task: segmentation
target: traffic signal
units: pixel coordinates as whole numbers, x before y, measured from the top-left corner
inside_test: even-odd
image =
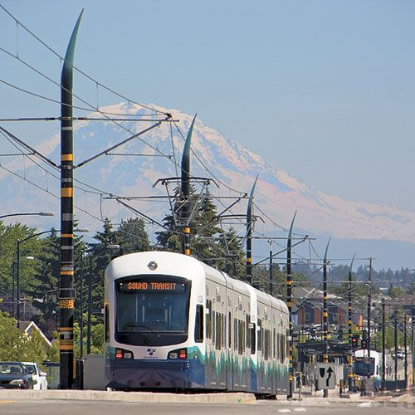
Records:
[[[352,338],[352,347],[353,349],[357,349],[358,347],[359,335],[353,335]]]
[[[361,341],[361,347],[362,349],[366,349],[367,347],[367,340],[363,339]]]

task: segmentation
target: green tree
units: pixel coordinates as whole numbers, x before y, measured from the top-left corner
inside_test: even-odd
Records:
[[[40,312],[40,316],[34,319],[35,321],[48,338],[51,338],[53,331],[57,330],[57,322],[59,310],[58,304],[59,290],[60,260],[60,237],[54,228],[48,237],[43,239],[41,243],[42,248],[39,254],[39,261],[40,265],[37,271],[37,278],[30,283],[30,292],[33,299],[33,304]]]
[[[189,210],[192,214],[190,225],[190,247],[192,256],[211,265],[219,266],[227,256],[224,248],[223,237],[223,231],[218,225],[219,221],[217,215],[217,210],[208,193],[205,194],[200,197],[196,195],[194,189],[192,189],[189,204]],[[158,244],[168,251],[181,252],[181,239],[180,235],[182,228],[177,224],[178,220],[179,202],[174,206],[175,212],[174,216],[170,214],[165,216],[163,220],[163,224],[168,230],[156,232]]]
[[[243,240],[237,233],[235,228],[231,226],[227,231],[221,234],[221,238],[219,237],[218,243],[223,253],[223,259],[219,261],[217,265],[220,270],[237,279],[245,279],[245,270],[246,266],[244,262],[244,252],[242,244]]]
[[[146,251],[150,250],[150,244],[148,235],[145,229],[145,224],[143,219],[139,218],[130,218],[125,221],[123,219],[116,232],[117,240],[121,247],[124,254],[136,252]]]
[[[48,355],[48,348],[40,334],[36,331],[31,332],[30,336],[28,336],[18,329],[16,327],[16,319],[9,317],[7,313],[0,312],[0,360],[7,361],[7,360],[16,361],[33,361],[41,364]]]

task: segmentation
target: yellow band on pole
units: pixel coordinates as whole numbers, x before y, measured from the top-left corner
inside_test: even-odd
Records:
[[[64,197],[73,197],[73,188],[69,187],[70,188],[62,188],[61,191],[61,196]]]
[[[64,161],[73,161],[73,154],[62,154],[61,156],[61,160]]]

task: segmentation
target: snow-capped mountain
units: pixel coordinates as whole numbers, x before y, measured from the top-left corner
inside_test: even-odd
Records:
[[[338,239],[357,240],[385,240],[415,244],[415,213],[392,207],[346,200],[334,195],[328,195],[312,188],[267,162],[235,141],[225,137],[213,128],[206,125],[197,117],[192,136],[191,175],[213,178],[219,187],[211,184],[209,189],[213,195],[224,197],[237,197],[237,191],[249,193],[256,176],[259,175],[255,193],[255,203],[265,214],[284,227],[288,226],[296,210],[296,227],[314,235],[328,235]],[[161,178],[178,176],[184,140],[193,116],[173,109],[167,109],[151,105],[155,110],[171,113],[174,120],[179,120],[180,133],[176,128],[176,124],[166,122],[137,138],[82,167],[75,169],[75,178],[79,180],[75,194],[76,214],[82,225],[94,230],[101,227],[100,222],[93,218],[110,217],[115,222],[127,215],[123,206],[108,198],[108,194],[132,197],[167,195],[161,184],[153,188],[154,183]],[[0,186],[3,211],[14,211],[16,206],[36,206],[44,210],[55,210],[55,227],[59,221],[59,199],[53,196],[59,194],[59,171],[54,172],[57,178],[33,165],[29,159],[18,158],[2,160],[2,166],[6,168],[0,170]],[[149,122],[135,121],[114,123],[109,121],[82,121],[76,123],[74,145],[75,165],[120,142],[134,133],[149,127]],[[158,220],[166,213],[169,204],[161,199],[144,200],[130,200],[135,208]],[[59,164],[60,138],[59,133],[38,145],[37,149]],[[150,114],[149,110],[130,104],[121,103],[100,109],[108,113],[138,115]],[[246,210],[246,199],[231,210],[243,214]],[[9,172],[23,176],[34,184],[22,180]],[[126,131],[121,127],[129,127],[132,133]],[[223,208],[232,202],[222,202]]]

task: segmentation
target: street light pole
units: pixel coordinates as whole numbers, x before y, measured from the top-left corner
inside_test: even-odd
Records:
[[[54,231],[59,232],[51,228],[51,230],[43,231],[29,236],[23,239],[17,239],[16,256],[16,312],[17,328],[20,328],[20,247],[21,243],[26,242],[26,241],[44,234],[54,232]],[[88,232],[88,229],[78,229],[77,232]]]
[[[0,219],[2,219],[7,217],[24,216],[54,216],[54,213],[50,212],[35,212],[33,213],[14,213],[2,215],[1,214]]]

